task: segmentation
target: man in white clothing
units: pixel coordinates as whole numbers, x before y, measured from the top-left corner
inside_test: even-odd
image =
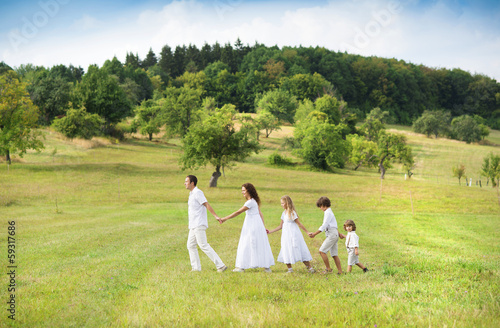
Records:
[[[189,252],[192,269],[192,271],[201,271],[201,265],[199,256],[197,246],[213,261],[216,266],[218,272],[224,272],[227,268],[220,258],[207,241],[206,230],[208,228],[207,209],[217,218],[217,215],[206,199],[204,194],[197,186],[197,178],[193,175],[188,175],[185,180],[184,184],[186,189],[190,190],[188,204],[189,228],[189,232],[187,246]]]

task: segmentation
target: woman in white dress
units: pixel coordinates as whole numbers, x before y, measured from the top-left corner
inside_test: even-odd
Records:
[[[281,199],[281,205],[284,210],[281,216],[281,222],[279,226],[268,233],[272,233],[283,229],[281,239],[281,249],[277,259],[278,262],[281,262],[286,264],[288,268],[288,273],[293,273],[292,264],[298,262],[303,262],[310,273],[314,273],[315,269],[311,266],[310,262],[312,258],[299,227],[307,234],[309,233],[302,223],[300,222],[294,206],[293,202],[289,196],[283,196]]]
[[[264,223],[264,219],[260,207],[260,199],[254,186],[250,183],[242,184],[242,193],[246,200],[245,204],[237,211],[219,220],[221,224],[226,221],[237,216],[246,211],[246,216],[244,221],[238,246],[234,272],[242,272],[246,269],[263,267],[265,272],[271,272],[270,266],[275,264]]]

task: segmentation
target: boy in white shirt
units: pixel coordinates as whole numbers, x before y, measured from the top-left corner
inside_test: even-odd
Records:
[[[359,247],[359,238],[355,232],[356,226],[353,220],[347,220],[344,224],[344,230],[348,232],[346,239],[346,246],[348,254],[348,266],[347,271],[349,274],[352,270],[352,266],[355,265],[359,266],[365,272],[369,271],[363,264],[359,262],[358,254],[359,255],[358,249]]]
[[[319,250],[319,252],[324,262],[326,268],[323,274],[330,273],[333,271],[330,266],[327,253],[330,252],[331,257],[332,256],[338,270],[338,275],[342,274],[341,264],[338,255],[338,238],[342,238],[346,237],[338,232],[337,222],[332,210],[331,209],[331,201],[325,196],[319,198],[315,205],[323,211],[324,211],[324,217],[322,226],[319,227],[318,231],[308,233],[309,237],[313,238],[321,232],[325,232],[326,238]]]

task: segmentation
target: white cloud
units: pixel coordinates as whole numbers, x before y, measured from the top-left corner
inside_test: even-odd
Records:
[[[73,27],[79,30],[85,31],[98,28],[102,26],[103,24],[95,18],[85,14],[82,18],[79,19],[74,21]]]

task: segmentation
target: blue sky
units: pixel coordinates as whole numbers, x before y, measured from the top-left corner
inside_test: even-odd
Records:
[[[444,0],[329,0],[318,1],[206,0],[172,1],[152,0],[148,1],[78,0],[27,0],[23,1],[1,1],[0,6],[0,60],[14,67],[29,63],[48,67],[58,64],[81,66],[85,69],[91,64],[101,64],[115,56],[123,62],[127,52],[133,52],[144,58],[150,47],[158,54],[164,45],[194,44],[200,47],[206,42],[233,43],[238,37],[246,44],[263,43],[267,45],[290,46],[322,46],[332,50],[374,56],[402,59],[406,61],[431,67],[460,68],[470,72],[484,74],[500,81],[500,1]]]

